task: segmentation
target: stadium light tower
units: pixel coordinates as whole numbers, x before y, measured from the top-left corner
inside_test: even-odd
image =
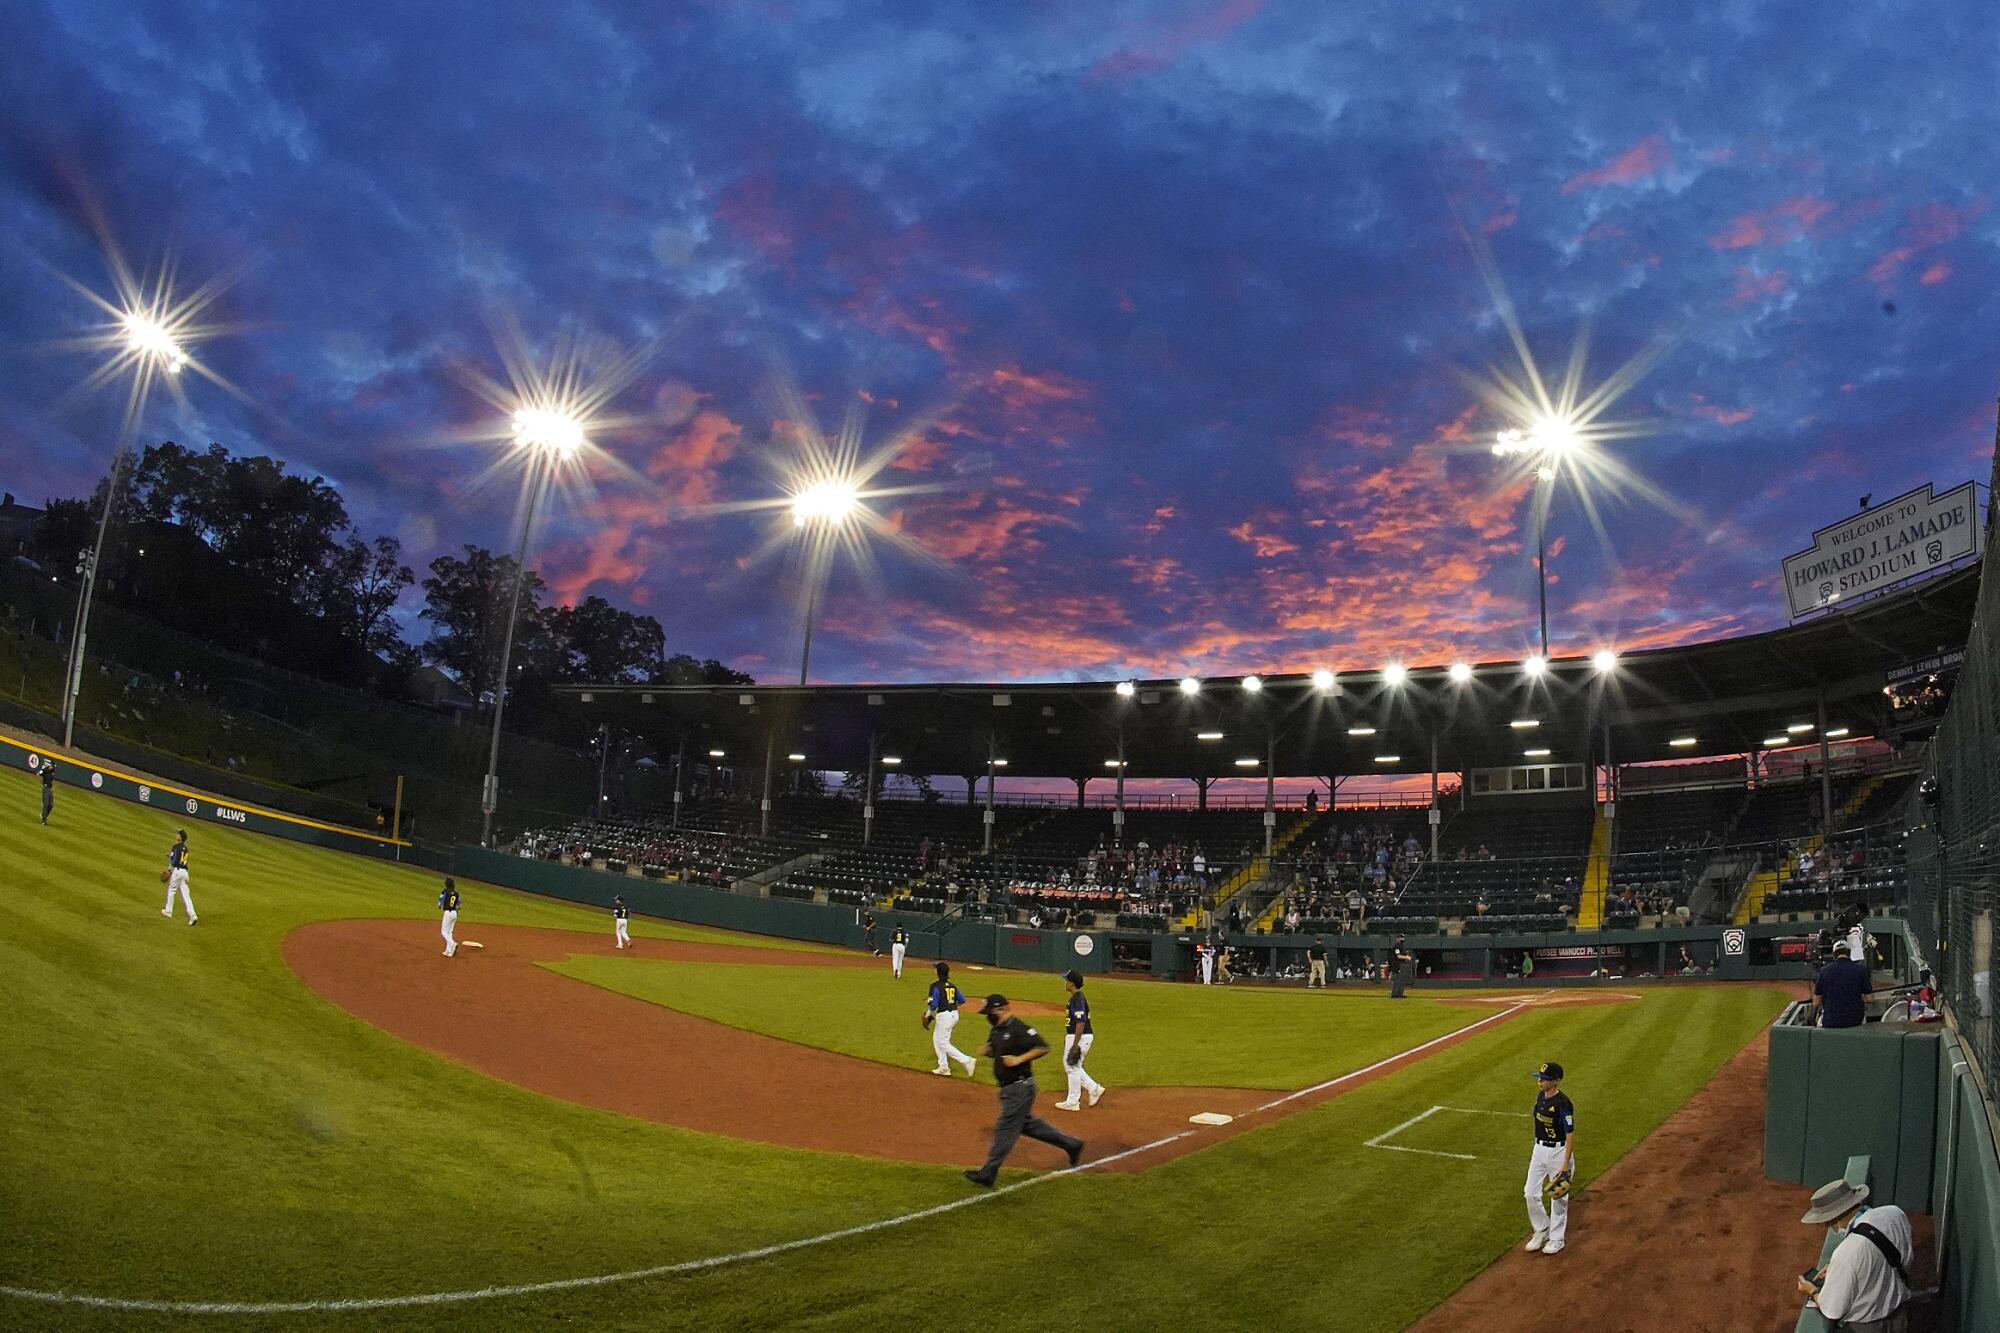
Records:
[[[854,514],[859,502],[859,489],[853,482],[829,481],[816,484],[798,493],[791,502],[790,510],[793,526],[802,530],[818,528],[817,532],[808,533],[808,540],[817,542],[844,525]],[[801,687],[807,685],[813,619],[820,586],[824,579],[824,562],[812,561],[807,572],[807,599],[805,607],[800,682]]]
[[[1499,457],[1523,455],[1534,470],[1536,486],[1534,504],[1537,556],[1540,650],[1543,659],[1549,656],[1548,615],[1546,589],[1546,521],[1553,495],[1553,484],[1563,464],[1584,446],[1584,437],[1575,423],[1559,415],[1543,416],[1527,429],[1509,428],[1498,432],[1491,450]]]
[[[65,675],[61,709],[64,748],[72,747],[87,646],[87,628],[94,599],[94,590],[108,535],[110,517],[117,500],[120,477],[132,454],[122,441],[115,452],[97,532],[91,547],[78,553],[79,593]],[[126,310],[119,318],[114,336],[120,361],[129,361],[137,377],[132,416],[151,379],[157,375],[179,375],[190,359],[171,328],[147,310]]]
[[[525,579],[528,550],[535,516],[560,467],[576,458],[586,443],[585,421],[573,410],[557,401],[524,404],[512,416],[512,438],[515,452],[524,458],[523,517],[516,546],[514,578],[494,703],[488,765],[482,791],[482,846],[490,845],[492,818],[498,802],[498,768],[504,707],[510,684],[511,659]]]

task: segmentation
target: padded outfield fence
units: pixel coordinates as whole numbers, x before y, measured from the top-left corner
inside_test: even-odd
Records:
[[[1949,1110],[1946,1151],[1940,1151],[1934,1188],[1945,1291],[1964,1328],[2000,1328],[2000,1156],[1996,1156],[1994,1131],[2000,1122],[2000,1026],[1995,1022],[1993,972],[1996,909],[2000,909],[2000,549],[1991,541],[1995,512],[1989,504],[1987,544],[1976,610],[1964,661],[1907,806],[1908,925],[1915,952],[1932,967],[1953,1032],[1945,1037],[1949,1063],[1941,1081],[1940,1106]],[[2000,480],[2000,451],[1996,451],[1995,480]]]

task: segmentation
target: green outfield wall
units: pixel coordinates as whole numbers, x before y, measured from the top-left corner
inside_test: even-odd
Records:
[[[44,767],[53,764],[58,787],[77,789],[157,809],[175,819],[191,823],[220,824],[287,839],[382,858],[393,858],[410,847],[410,843],[259,806],[217,798],[213,793],[178,786],[135,775],[97,761],[87,763],[59,752],[0,736],[0,764],[39,776]]]

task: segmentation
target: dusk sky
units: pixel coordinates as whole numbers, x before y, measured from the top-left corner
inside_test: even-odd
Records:
[[[593,592],[660,618],[671,650],[718,657],[772,681],[798,669],[797,571],[782,557],[748,564],[771,520],[705,508],[770,495],[794,428],[773,385],[790,383],[829,431],[860,401],[868,446],[918,427],[880,483],[940,487],[875,504],[928,558],[882,545],[873,582],[840,565],[821,601],[812,672],[818,680],[1019,679],[1361,667],[1521,655],[1536,642],[1533,536],[1526,494],[1488,449],[1500,419],[1461,375],[1513,359],[1480,256],[1489,254],[1541,364],[1559,370],[1587,320],[1592,381],[1649,350],[1659,361],[1611,413],[1649,427],[1608,447],[1671,502],[1598,495],[1608,546],[1566,488],[1551,515],[1551,623],[1557,653],[1706,639],[1785,623],[1778,561],[1869,495],[1989,477],[2000,361],[2000,28],[1990,4],[1290,3],[1226,0],[981,3],[125,3],[13,0],[0,61],[0,484],[29,503],[85,492],[108,466],[122,404],[114,394],[65,398],[94,362],[56,345],[94,320],[58,273],[108,291],[95,216],[138,265],[172,253],[188,281],[245,263],[213,315],[236,328],[198,351],[242,396],[189,376],[186,406],[156,397],[138,438],[271,453],[338,486],[364,533],[395,532],[415,567],[467,541],[507,549],[512,488],[471,485],[495,452],[462,437],[492,422],[465,376],[501,373],[493,328],[511,317],[538,348],[562,336],[651,355],[617,406],[631,422],[602,442],[628,469],[552,515],[533,561],[562,600]]]

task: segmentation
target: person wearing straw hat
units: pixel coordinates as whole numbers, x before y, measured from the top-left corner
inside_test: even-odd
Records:
[[[1913,1233],[1906,1212],[1893,1204],[1867,1208],[1868,1186],[1839,1180],[1817,1190],[1801,1222],[1828,1225],[1844,1234],[1823,1270],[1810,1270],[1798,1280],[1799,1290],[1811,1298],[1821,1314],[1841,1328],[1866,1333],[1901,1333],[1908,1323],[1902,1311],[1912,1292],[1907,1269],[1914,1257]]]

